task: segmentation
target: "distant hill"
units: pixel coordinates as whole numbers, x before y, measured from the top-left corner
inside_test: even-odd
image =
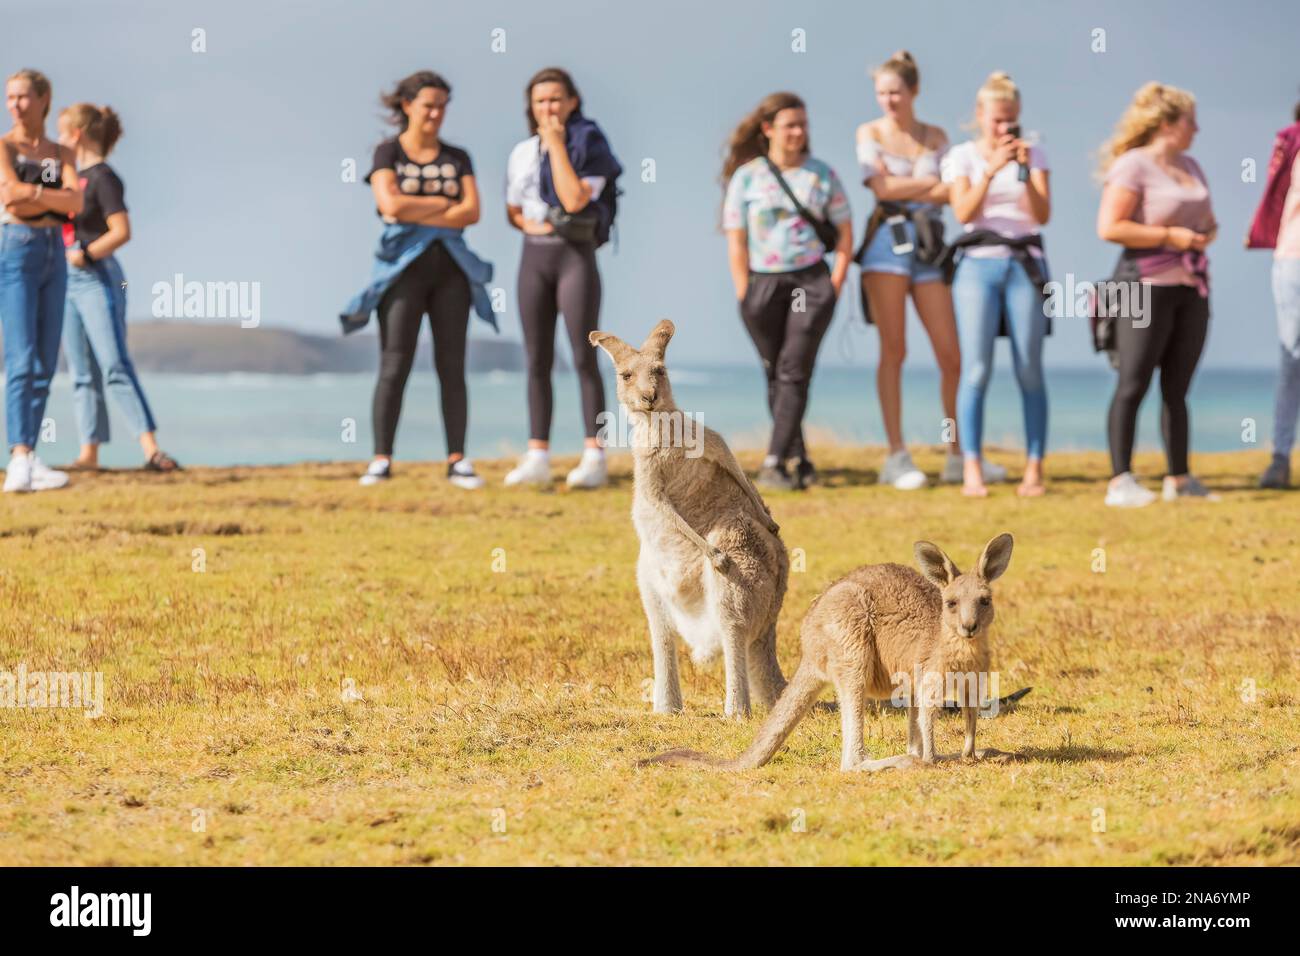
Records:
[[[185,374],[218,374],[230,372],[274,373],[295,375],[334,372],[368,372],[377,370],[379,353],[377,333],[361,332],[349,336],[308,334],[270,325],[244,330],[238,324],[141,320],[128,322],[128,343],[134,363],[139,371]],[[520,343],[508,340],[470,337],[467,353],[467,369],[472,372],[525,370],[525,355]],[[429,368],[429,345],[427,328],[422,334],[415,367]],[[569,368],[557,349],[556,371]]]

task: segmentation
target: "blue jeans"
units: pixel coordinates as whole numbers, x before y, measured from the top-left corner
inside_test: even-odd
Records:
[[[1029,459],[1041,459],[1045,451],[1048,409],[1042,365],[1042,347],[1047,325],[1041,293],[1015,258],[974,258],[967,256],[960,261],[951,289],[961,353],[962,373],[957,396],[957,421],[962,449],[967,458],[981,455],[985,394],[992,371],[995,342],[1003,310],[1007,314],[1015,375],[1021,390],[1027,453]]]
[[[35,227],[18,223],[0,224],[0,328],[4,334],[5,412],[8,445],[36,446],[52,379],[56,370],[64,312],[67,270],[60,226]]]
[[[1274,259],[1272,280],[1281,350],[1281,361],[1275,408],[1273,454],[1289,457],[1295,442],[1297,419],[1300,414],[1300,259]]]
[[[64,349],[74,386],[74,403],[81,444],[97,444],[109,441],[109,425],[105,396],[106,387],[125,416],[133,435],[154,431],[155,423],[127,350],[126,335],[126,297],[122,270],[114,257],[110,256],[81,269],[69,269],[66,307],[64,314]]]

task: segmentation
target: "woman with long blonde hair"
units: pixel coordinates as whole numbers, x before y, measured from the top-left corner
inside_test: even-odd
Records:
[[[1182,497],[1213,498],[1188,469],[1189,425],[1186,396],[1205,343],[1210,315],[1207,247],[1218,234],[1207,182],[1199,164],[1186,153],[1197,131],[1195,99],[1189,92],[1152,81],[1139,89],[1100,154],[1104,186],[1096,228],[1101,239],[1124,247],[1114,279],[1141,285],[1138,303],[1150,302],[1140,313],[1115,317],[1113,350],[1118,360],[1118,383],[1109,409],[1108,434],[1113,474],[1106,495],[1107,505],[1136,508],[1153,502],[1157,495],[1140,485],[1130,469],[1138,411],[1156,368],[1160,369],[1162,432],[1168,464],[1161,494],[1167,502]]]
[[[1044,490],[1042,466],[1047,434],[1047,398],[1042,366],[1043,340],[1048,328],[1042,293],[1047,274],[1039,229],[1051,216],[1047,161],[1040,146],[1029,146],[1019,133],[1020,91],[1008,73],[991,73],[976,95],[976,114],[980,137],[953,147],[944,158],[943,173],[956,219],[964,224],[965,234],[953,244],[955,267],[952,290],[963,365],[957,403],[958,427],[964,458],[963,493],[972,496],[987,496],[982,467],[982,445],[985,393],[991,375],[995,342],[1003,322],[1010,338],[1014,370],[1021,393],[1026,440],[1026,466],[1018,492],[1022,497],[1041,495]]]

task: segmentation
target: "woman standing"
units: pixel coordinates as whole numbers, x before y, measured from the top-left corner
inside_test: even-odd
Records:
[[[941,180],[941,159],[949,144],[942,129],[918,121],[913,104],[919,92],[919,70],[910,53],[901,50],[873,71],[876,99],[883,116],[858,127],[855,147],[864,182],[877,199],[856,257],[862,272],[864,310],[880,333],[880,356],[875,380],[890,453],[879,474],[879,482],[905,491],[925,487],[928,479],[914,464],[903,440],[901,401],[901,371],[906,352],[905,336],[906,302],[909,292],[933,348],[940,373],[942,402],[946,418],[956,421],[956,398],[961,360],[950,292],[936,263],[942,250],[940,208],[948,199],[948,188]],[[961,481],[962,468],[954,430],[941,478],[945,482]],[[996,482],[1005,478],[1005,469],[987,462],[985,477]]]
[[[67,473],[48,468],[35,453],[51,382],[56,369],[63,318],[67,276],[61,229],[68,216],[80,213],[83,205],[72,151],[47,138],[43,129],[50,108],[51,92],[49,80],[37,70],[22,69],[6,82],[6,105],[14,125],[3,137],[0,161],[0,322],[3,328],[7,438],[11,453],[3,487],[5,492],[39,491],[65,486]]]
[[[109,108],[80,103],[61,112],[58,123],[60,144],[74,152],[83,196],[83,210],[63,228],[69,272],[64,321],[64,348],[74,385],[74,402],[81,442],[80,454],[69,470],[97,470],[99,445],[109,440],[109,424],[105,396],[106,386],[125,416],[145,455],[145,470],[171,472],[180,466],[157,446],[155,422],[127,350],[126,321],[126,283],[115,254],[131,237],[122,181],[105,160],[122,134],[118,115]]]
[[[773,428],[768,451],[757,480],[758,486],[775,489],[800,489],[816,480],[816,472],[805,447],[802,426],[816,354],[833,317],[835,304],[847,273],[852,251],[851,211],[843,187],[830,165],[812,157],[805,104],[793,93],[775,93],[766,97],[732,132],[722,175],[725,191],[722,226],[727,233],[730,269],[744,324],[757,349],[765,371]],[[834,253],[834,269],[827,269],[824,258]],[[786,470],[789,460],[797,461],[795,475]]]
[[[1210,314],[1207,248],[1217,233],[1207,182],[1198,163],[1186,153],[1198,129],[1193,95],[1180,89],[1152,82],[1139,89],[1102,152],[1104,187],[1097,224],[1099,237],[1124,247],[1114,280],[1141,284],[1140,302],[1150,302],[1143,315],[1119,316],[1114,326],[1119,378],[1109,413],[1108,434],[1113,474],[1106,496],[1107,505],[1136,508],[1153,502],[1157,495],[1140,485],[1130,470],[1138,411],[1155,369],[1159,367],[1162,402],[1162,431],[1168,466],[1162,489],[1165,501],[1185,497],[1213,498],[1203,484],[1188,472],[1189,427],[1186,396],[1206,339]]]
[[[394,443],[405,390],[424,318],[429,317],[447,449],[447,479],[452,485],[472,491],[485,483],[465,456],[468,407],[465,367],[470,307],[475,302],[468,271],[481,264],[465,247],[459,232],[480,219],[479,198],[469,153],[441,140],[440,132],[451,96],[450,83],[433,71],[418,71],[401,80],[393,91],[380,97],[400,134],[377,145],[366,181],[371,187],[378,213],[388,225],[383,241],[400,248],[387,259],[398,267],[382,277],[377,308],[381,354],[380,371],[373,398],[374,458],[359,483],[372,486],[391,478]],[[368,317],[370,309],[366,306],[353,311]]]
[[[595,252],[608,237],[616,209],[616,178],[623,172],[599,126],[581,114],[582,99],[570,75],[560,68],[545,68],[530,78],[525,91],[526,118],[531,136],[514,147],[508,159],[506,191],[508,222],[525,236],[518,280],[518,298],[528,365],[529,440],[526,455],[505,477],[505,485],[550,484],[549,440],[553,405],[552,373],[557,315],[562,312],[580,385],[585,444],[580,463],[567,474],[566,484],[573,488],[597,488],[608,481],[604,451],[597,436],[605,402],[596,353],[586,336],[598,327],[601,287]]]
[[[1047,400],[1042,367],[1042,347],[1048,324],[1041,293],[1046,279],[1039,227],[1046,224],[1051,213],[1047,161],[1040,147],[1029,147],[1019,136],[1020,93],[1007,73],[994,72],[977,93],[976,118],[981,137],[953,147],[944,159],[943,173],[956,219],[964,224],[965,233],[953,246],[957,261],[952,288],[963,366],[957,401],[959,436],[964,455],[963,494],[986,497],[982,453],[985,392],[992,371],[994,344],[1004,317],[1010,338],[1014,370],[1021,393],[1026,440],[1026,465],[1018,495],[1036,496],[1044,493],[1042,466],[1047,430]]]

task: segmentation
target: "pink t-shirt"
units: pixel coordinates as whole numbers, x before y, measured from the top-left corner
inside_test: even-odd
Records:
[[[986,191],[984,200],[976,217],[964,225],[964,231],[989,230],[1016,240],[1039,232],[1039,224],[1032,214],[1024,183],[1020,182],[1018,164],[1009,162],[995,174]],[[965,178],[974,185],[985,178],[987,165],[975,141],[967,141],[949,150],[942,163],[942,181],[951,184],[959,178]],[[975,246],[965,250],[965,255],[974,258],[1009,257],[1012,253],[1007,246]],[[1029,149],[1029,166],[1031,170],[1049,170],[1045,154],[1039,146],[1031,145]],[[1041,257],[1041,250],[1030,246],[1030,254]]]
[[[1300,154],[1298,154],[1292,168],[1292,176],[1285,200],[1275,247],[1275,259],[1300,259]]]
[[[1144,149],[1136,147],[1116,159],[1106,174],[1105,183],[1117,185],[1138,194],[1138,203],[1131,220],[1148,225],[1186,227],[1202,233],[1210,232],[1215,223],[1206,179],[1198,163],[1186,154],[1179,155],[1175,164],[1193,177],[1194,183],[1186,185],[1175,179]],[[1197,280],[1180,262],[1144,280],[1157,285],[1197,285]]]

